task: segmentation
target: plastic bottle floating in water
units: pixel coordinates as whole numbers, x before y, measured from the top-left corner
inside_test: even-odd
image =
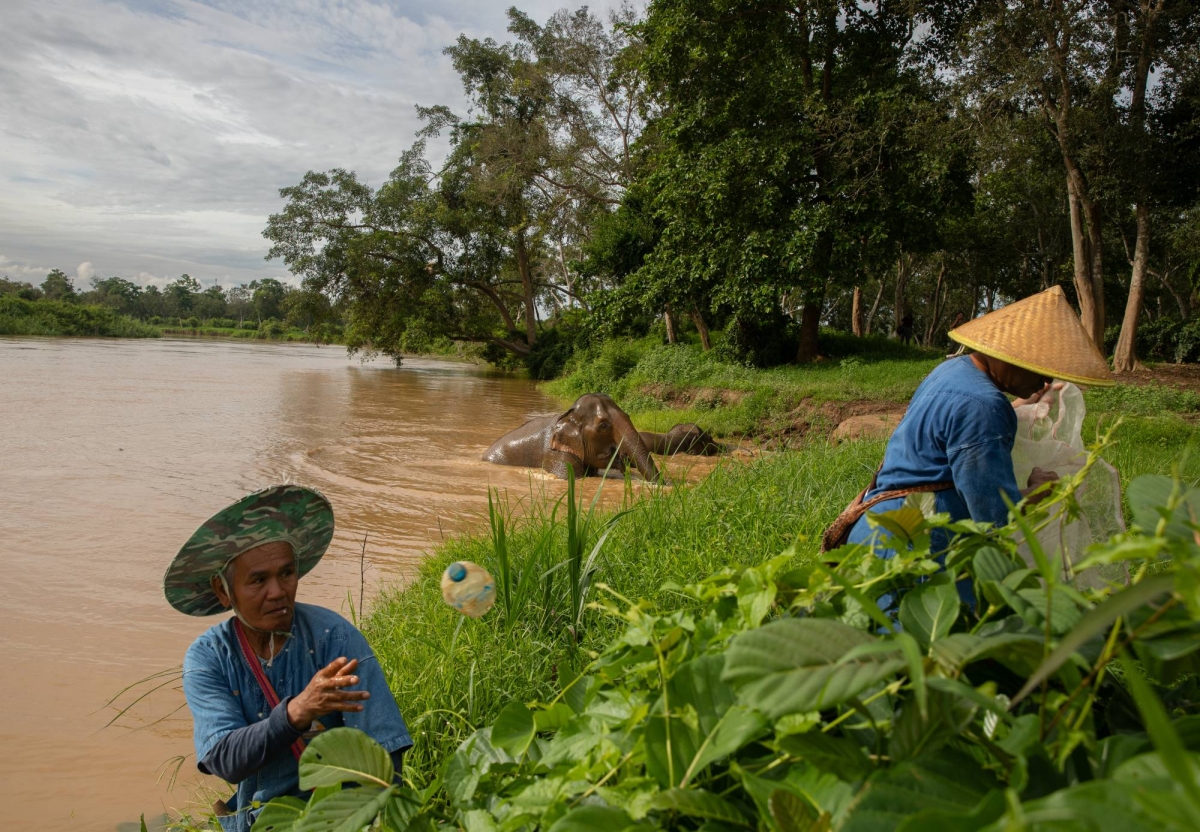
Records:
[[[485,568],[468,561],[459,561],[449,565],[442,575],[441,586],[444,601],[468,617],[477,618],[483,615],[493,606],[495,599],[495,581]]]

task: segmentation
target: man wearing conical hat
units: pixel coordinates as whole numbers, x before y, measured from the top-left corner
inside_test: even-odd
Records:
[[[822,547],[827,550],[845,542],[873,544],[881,557],[893,556],[885,533],[869,527],[865,512],[880,513],[899,508],[909,493],[935,492],[936,511],[950,514],[952,520],[970,519],[1002,526],[1008,522],[1008,503],[1015,504],[1043,484],[1057,478],[1054,473],[1035,468],[1027,483],[1016,482],[1011,457],[1018,424],[1014,407],[1040,400],[1054,378],[1084,385],[1110,386],[1114,383],[1105,360],[1082,327],[1061,289],[1057,286],[952,329],[948,336],[971,351],[943,362],[921,383],[886,449],[883,463],[871,485],[852,503],[827,532]],[[932,542],[935,552],[946,549],[948,541],[943,530],[935,530]]]
[[[235,796],[214,806],[225,830],[249,831],[263,803],[282,795],[299,795],[298,761],[307,740],[326,729],[345,725],[363,730],[390,752],[397,772],[403,753],[413,742],[372,650],[358,630],[334,611],[295,602],[299,580],[317,564],[333,539],[333,509],[321,493],[295,485],[280,485],[251,494],[213,516],[196,531],[172,561],[164,578],[164,593],[173,608],[188,615],[207,616],[230,610],[235,614],[206,631],[188,649],[183,665],[183,688],[193,717],[197,768],[238,786]]]

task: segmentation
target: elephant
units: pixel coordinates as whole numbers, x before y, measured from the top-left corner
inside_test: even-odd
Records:
[[[541,468],[560,478],[566,478],[569,466],[577,476],[602,475],[622,479],[626,464],[632,464],[647,481],[658,481],[661,475],[650,454],[695,453],[717,453],[721,448],[709,434],[694,424],[678,424],[665,434],[638,432],[630,419],[608,395],[591,393],[583,395],[563,414],[536,418],[502,436],[483,455],[482,460],[498,464]]]

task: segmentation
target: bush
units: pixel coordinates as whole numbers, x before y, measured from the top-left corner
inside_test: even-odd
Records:
[[[474,830],[583,829],[938,830],[1189,830],[1200,828],[1200,717],[1196,713],[1200,652],[1199,545],[1191,528],[1200,492],[1152,475],[1132,482],[1128,494],[1135,525],[1130,533],[1088,550],[1092,564],[1125,568],[1135,579],[1083,592],[1065,584],[1057,554],[1034,549],[1032,569],[1019,552],[1019,541],[1034,539],[1029,528],[1069,512],[1077,478],[1000,530],[955,523],[933,513],[930,495],[912,495],[901,510],[876,517],[880,528],[906,541],[894,558],[882,561],[865,546],[846,546],[820,559],[797,547],[749,568],[726,567],[695,583],[667,585],[661,606],[610,592],[590,607],[583,626],[614,626],[619,630],[600,651],[581,650],[565,627],[548,630],[536,596],[516,620],[493,612],[488,622],[461,621],[443,657],[450,662],[474,629],[513,633],[507,641],[563,653],[555,692],[536,701],[510,695],[482,721],[443,704],[427,727],[478,725],[425,781],[428,790],[391,786],[391,760],[363,734],[337,728],[316,738],[301,760],[301,788],[349,780],[367,784],[335,799],[318,789],[308,807],[292,798],[278,798],[279,818],[305,827],[337,810],[363,824],[382,813],[397,832],[447,826]],[[948,526],[959,533],[940,564],[933,557],[931,532]],[[474,703],[475,665],[456,681]],[[958,586],[968,588],[979,605],[964,603]]]
[[[14,294],[0,297],[0,334],[19,335],[131,337],[159,337],[162,333],[154,327],[123,315],[119,315],[104,307],[69,302],[45,300],[29,301]]]
[[[1175,318],[1161,317],[1155,320],[1139,322],[1137,337],[1137,355],[1141,360],[1177,363],[1192,363],[1200,361],[1200,321],[1194,318],[1185,322]],[[1116,348],[1121,326],[1112,326],[1105,329],[1105,347],[1107,355],[1112,355]]]
[[[800,341],[799,324],[774,306],[769,314],[740,314],[731,319],[725,330],[725,344],[722,351],[732,360],[746,365],[761,368],[773,367],[794,361]]]
[[[274,318],[270,318],[261,322],[258,328],[258,331],[261,337],[270,338],[281,338],[287,334],[288,329],[284,323]]]
[[[198,329],[201,325],[201,321],[194,316],[191,316],[180,320],[180,327],[187,329]]]

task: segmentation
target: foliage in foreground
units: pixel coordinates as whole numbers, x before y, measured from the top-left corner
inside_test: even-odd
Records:
[[[291,798],[269,804],[254,829],[358,829],[378,818],[379,827],[399,830],[459,826],[473,832],[542,828],[551,830],[692,829],[831,830],[1194,829],[1200,826],[1200,715],[1195,714],[1200,641],[1200,492],[1161,476],[1140,477],[1128,489],[1134,529],[1096,547],[1077,565],[1133,575],[1102,590],[1079,590],[1064,581],[1057,555],[1042,550],[1033,531],[1056,517],[1072,516],[1081,475],[1061,485],[1055,497],[998,530],[933,514],[927,494],[874,521],[909,546],[886,562],[859,546],[844,547],[820,562],[800,563],[791,551],[748,570],[725,569],[694,585],[673,587],[684,602],[656,609],[612,594],[591,613],[621,623],[622,631],[548,702],[512,702],[449,757],[439,778],[420,791],[392,785],[388,756],[364,736],[338,730],[315,740],[301,762],[301,787],[319,787],[308,806]],[[960,533],[941,567],[930,551],[930,531],[941,526]],[[348,780],[363,786],[348,792],[327,788]],[[1017,550],[1028,539],[1031,565]],[[980,600],[963,604],[960,588]]]
[[[136,337],[158,337],[162,334],[157,328],[102,307],[49,300],[28,300],[12,295],[0,296],[0,335]]]

